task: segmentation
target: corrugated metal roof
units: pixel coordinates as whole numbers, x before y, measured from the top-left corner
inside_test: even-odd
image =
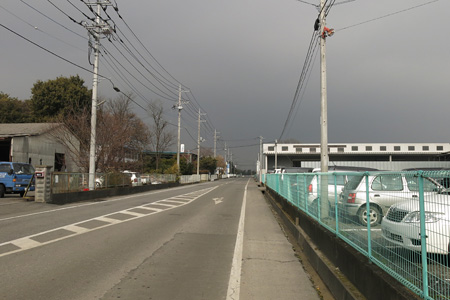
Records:
[[[46,132],[52,128],[59,123],[0,123],[0,137],[28,136],[40,135]]]

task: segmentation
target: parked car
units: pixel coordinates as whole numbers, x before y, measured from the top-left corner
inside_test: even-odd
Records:
[[[35,171],[34,167],[30,164],[26,163],[10,162],[0,162],[0,198],[3,198],[5,194],[13,194],[11,193],[19,194],[23,197],[28,186],[34,175]],[[30,187],[30,191],[34,191],[34,185]]]
[[[376,226],[381,222],[382,216],[386,214],[390,206],[396,203],[413,199],[419,197],[419,189],[418,178],[412,174],[404,173],[396,173],[396,174],[384,172],[384,173],[374,174],[368,175],[369,191],[366,190],[366,176],[362,175],[354,177],[347,182],[339,198],[339,208],[342,213],[351,218],[356,217],[361,225],[366,226],[369,219],[372,226]],[[424,195],[435,194],[444,187],[435,180],[430,178],[424,181]],[[370,208],[367,214],[366,203],[367,193],[368,193]]]
[[[420,218],[420,209],[419,200],[415,199],[393,204],[387,212],[381,223],[382,235],[386,240],[410,250],[417,251],[421,251]],[[424,197],[426,245],[426,250],[428,253],[445,254],[450,254],[450,198],[448,194],[440,194],[429,195]]]
[[[131,180],[132,186],[140,186],[142,185],[141,174],[137,172],[127,171],[123,171],[122,173],[127,175],[129,176]]]
[[[344,166],[328,166],[328,173],[335,173],[328,176],[327,175],[328,185],[327,189],[328,193],[328,199],[330,211],[333,211],[335,208],[335,197],[337,191],[338,196],[343,189],[345,184],[354,177],[359,177],[359,175],[349,175],[345,173],[356,172],[377,171],[377,169],[371,168],[362,167]],[[320,179],[324,176],[318,175],[312,177],[308,187],[308,203],[313,211],[317,210],[318,206],[317,202],[320,188]],[[321,168],[316,168],[311,172],[316,173],[321,172]]]
[[[104,179],[106,179],[102,176],[98,176],[100,177],[96,177],[95,180],[95,184],[96,188],[102,188],[104,184]]]

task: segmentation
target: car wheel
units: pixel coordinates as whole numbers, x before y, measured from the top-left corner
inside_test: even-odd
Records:
[[[309,214],[310,212],[313,216],[317,217],[318,215],[318,199],[316,199],[312,201],[308,208]]]
[[[377,226],[381,221],[381,214],[380,210],[377,206],[373,205],[370,205],[370,209],[368,214],[365,205],[359,209],[358,213],[358,217],[359,221],[362,225],[367,226],[367,223],[369,219],[370,221],[370,225],[373,226]]]
[[[320,201],[316,198],[310,205],[309,207],[309,211],[313,216],[318,217],[319,215],[319,213],[318,208],[319,210],[318,201]],[[329,202],[328,205],[328,216],[334,218],[335,216],[334,210],[331,206]]]
[[[3,184],[0,184],[0,198],[4,198],[5,192],[5,188]]]

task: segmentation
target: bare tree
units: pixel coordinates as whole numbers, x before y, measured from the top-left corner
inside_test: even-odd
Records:
[[[149,134],[147,126],[130,110],[131,98],[128,96],[122,96],[113,101],[109,101],[102,106],[97,115],[96,142],[96,171],[108,172],[109,171],[119,171],[127,169],[138,170],[142,167],[142,152],[148,144],[148,138]],[[89,167],[90,129],[90,113],[85,112],[69,114],[65,117],[58,120],[64,126],[56,126],[52,132],[52,137],[61,144],[65,145],[69,152],[68,154],[82,171],[87,171]]]
[[[48,132],[57,143],[64,145],[66,149],[66,153],[81,171],[87,171],[89,167],[90,128],[90,116],[89,109],[85,108],[82,112],[76,113],[72,113],[66,116],[61,115],[57,117],[51,131]]]
[[[162,153],[168,149],[174,142],[175,137],[174,133],[168,130],[169,123],[165,120],[163,116],[164,110],[162,103],[159,101],[154,101],[149,104],[149,114],[153,121],[150,130],[150,145],[152,149],[156,154],[156,169],[160,168],[159,167],[159,162],[161,158]]]
[[[105,108],[100,111],[98,123],[99,123],[97,142],[99,146],[97,149],[97,168],[103,171],[120,170],[130,169],[139,171],[142,167],[142,153],[148,144],[149,138],[149,132],[147,126],[131,110],[131,96],[121,96],[115,100],[105,103]]]

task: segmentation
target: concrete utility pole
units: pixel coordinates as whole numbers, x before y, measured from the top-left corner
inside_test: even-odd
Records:
[[[179,97],[177,105],[175,105],[171,108],[176,109],[178,109],[178,129],[177,148],[177,167],[178,173],[180,170],[180,157],[181,137],[181,110],[183,109],[182,105],[181,94],[183,92],[190,92],[187,90],[182,90],[181,87],[181,83],[179,86]],[[187,103],[187,101],[183,101],[183,103]]]
[[[197,175],[199,175],[200,159],[200,143],[204,141],[203,138],[202,139],[200,135],[201,131],[201,122],[205,122],[205,120],[201,120],[201,116],[207,114],[202,114],[199,108],[198,119],[198,141],[197,148],[198,146],[197,153],[198,151],[197,162]]]
[[[259,179],[261,183],[263,171],[263,139],[265,139],[261,136],[259,137],[260,141],[260,145],[259,162]]]
[[[321,60],[321,115],[321,172],[325,173],[328,172],[329,157],[328,154],[328,132],[327,109],[327,87],[326,64],[326,39],[327,35],[325,31],[326,22],[325,7],[326,0],[321,0],[320,5],[320,38]],[[322,176],[320,182],[320,218],[328,218],[329,214],[328,187],[328,176]]]
[[[321,172],[328,172],[329,157],[328,156],[328,132],[327,109],[327,87],[326,64],[326,35],[323,35],[326,23],[325,8],[325,0],[321,0],[320,5],[320,38],[321,60],[321,120]]]
[[[108,6],[113,5],[107,0],[102,2],[86,3],[91,6],[97,5],[97,13],[96,20],[95,24],[87,26],[87,24],[85,27],[94,38],[95,41],[94,46],[94,53],[93,80],[92,97],[91,120],[90,154],[89,159],[89,190],[95,190],[95,177],[96,169],[95,165],[96,157],[96,135],[97,107],[98,81],[99,59],[99,54],[100,40],[101,34],[110,34],[111,31],[109,25],[104,23],[102,25],[101,16],[101,10],[102,6]]]
[[[225,141],[224,145],[225,143],[225,149],[224,147],[225,155],[224,153],[225,157],[224,156],[225,163],[225,174],[228,174],[227,163],[227,149],[228,151],[227,147],[227,143]]]
[[[217,140],[218,136],[216,135],[220,133],[221,132],[217,132],[215,128],[214,139],[214,157],[215,159],[217,155],[215,154],[217,154],[216,151],[217,147],[216,149]]]
[[[277,166],[278,168],[277,164],[278,156],[277,158],[278,153],[277,148],[278,148],[277,144],[277,140],[275,140],[275,168],[274,168],[276,172]]]

